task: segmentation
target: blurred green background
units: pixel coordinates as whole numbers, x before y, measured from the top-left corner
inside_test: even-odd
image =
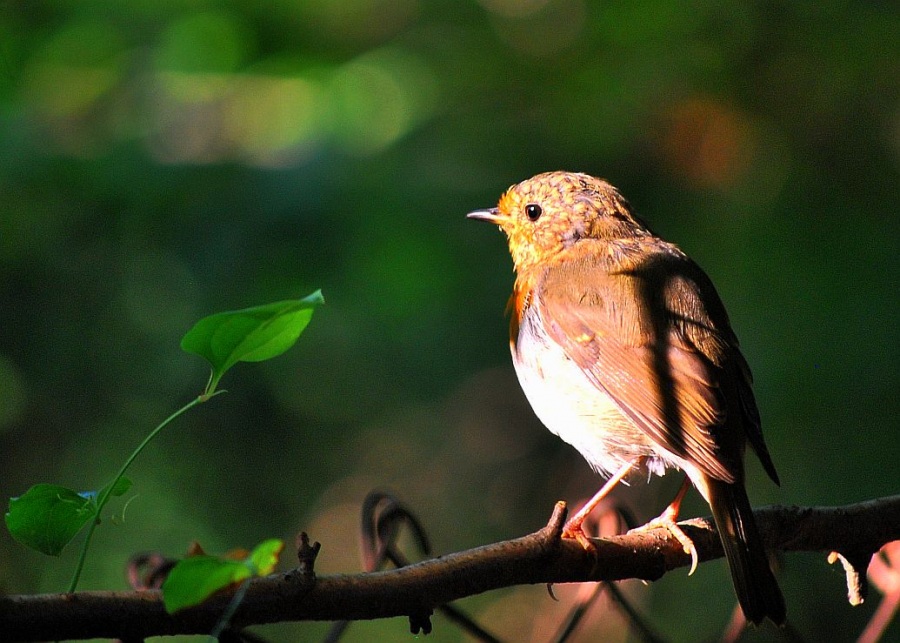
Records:
[[[151,427],[202,389],[208,372],[202,361],[179,351],[180,336],[202,315],[323,291],[327,300],[294,350],[270,363],[238,366],[223,381],[229,392],[172,425],[134,466],[135,495],[120,526],[106,521],[88,561],[82,589],[124,588],[123,567],[131,552],[153,549],[179,556],[195,538],[211,553],[305,530],[322,543],[320,572],[356,572],[358,505],[372,487],[391,488],[417,511],[441,554],[520,535],[543,526],[557,498],[577,503],[601,483],[576,453],[538,425],[520,392],[508,356],[504,306],[513,278],[503,236],[495,229],[465,221],[465,212],[494,204],[506,186],[542,171],[565,168],[607,177],[661,234],[678,243],[708,271],[721,293],[755,374],[765,433],[784,485],[777,489],[750,463],[750,494],[754,504],[839,504],[898,493],[899,341],[900,12],[894,2],[825,2],[506,0],[102,1],[7,3],[0,5],[0,495],[14,497],[41,480],[89,490],[103,484]],[[622,584],[658,630],[673,640],[711,639],[723,629],[735,601],[722,561],[648,585]],[[850,640],[859,634],[878,603],[877,593],[859,609],[847,606],[842,572],[818,554],[791,554],[781,575],[791,621],[807,640]],[[510,640],[548,640],[578,588],[558,588],[559,604],[537,586],[494,593],[462,602],[484,625]],[[4,530],[0,536],[0,583],[6,592],[60,591],[71,574],[76,546],[54,561],[20,547]],[[645,520],[662,510],[681,480],[674,476],[621,488],[619,498]],[[619,613],[600,603],[578,640],[625,640]],[[409,640],[405,621],[353,624],[346,640]],[[259,627],[273,640],[319,640],[326,624]],[[463,639],[453,625],[436,616],[434,642]],[[694,494],[684,515],[708,513]],[[746,640],[778,638],[764,628]]]

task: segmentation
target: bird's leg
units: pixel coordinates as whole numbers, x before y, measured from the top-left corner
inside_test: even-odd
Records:
[[[623,478],[637,465],[644,460],[639,458],[621,467],[582,508],[567,521],[563,528],[562,537],[575,539],[587,550],[593,550],[594,546],[583,530],[582,525],[588,516]]]
[[[666,528],[679,542],[685,551],[691,558],[691,567],[688,575],[693,574],[698,565],[699,559],[697,551],[693,542],[676,523],[680,510],[680,506],[690,486],[690,479],[686,476],[674,499],[661,514],[644,525],[630,531],[642,531],[660,527]]]

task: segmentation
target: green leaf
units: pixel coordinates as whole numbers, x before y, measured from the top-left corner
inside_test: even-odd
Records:
[[[37,484],[21,496],[10,500],[9,510],[5,517],[6,525],[12,536],[22,544],[48,555],[58,556],[66,545],[71,541],[90,519],[96,515],[95,493],[80,494],[68,488],[51,484]]]
[[[254,576],[261,576],[271,573],[284,546],[283,540],[269,539],[260,544],[243,560],[236,560],[204,555],[190,557],[178,562],[168,575],[162,587],[165,610],[170,613],[199,604],[218,591]]]
[[[97,492],[96,493],[96,497],[102,497],[106,492],[109,487],[109,496],[116,497],[124,495],[131,487],[133,483],[129,478],[122,476],[116,480],[110,489],[110,485],[106,485]]]
[[[238,362],[254,362],[263,361],[280,355],[291,347],[308,324],[316,307],[325,302],[320,290],[304,298],[284,301],[235,311],[219,313],[201,319],[186,333],[181,342],[182,349],[205,358],[212,366],[213,372],[206,393],[212,393],[224,373]]]
[[[250,554],[248,560],[252,566],[255,575],[260,576],[264,576],[272,573],[278,561],[279,556],[284,547],[284,542],[279,539],[269,539],[256,546]]]
[[[187,558],[178,562],[170,572],[162,587],[164,605],[167,612],[171,613],[201,603],[215,592],[252,576],[251,570],[242,561],[229,561],[206,555],[200,555]]]

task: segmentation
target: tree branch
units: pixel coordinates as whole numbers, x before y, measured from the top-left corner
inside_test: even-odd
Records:
[[[690,564],[690,558],[664,528],[595,540],[596,557],[572,540],[559,538],[566,515],[565,503],[558,503],[547,526],[531,535],[425,561],[395,570],[359,574],[315,577],[309,563],[289,572],[254,580],[231,624],[238,629],[254,624],[308,620],[355,620],[409,616],[413,630],[426,625],[434,608],[461,598],[513,585],[621,580],[631,578],[654,581],[669,571]],[[107,637],[133,639],[157,635],[207,633],[213,628],[230,599],[230,594],[217,595],[203,605],[170,615],[164,611],[159,590],[0,596],[0,629],[8,639],[30,641]],[[886,543],[900,539],[900,495],[838,507],[764,507],[755,512],[763,538],[772,550],[838,552],[864,583],[868,561]],[[722,557],[721,545],[710,518],[681,522],[684,532],[693,540],[702,562]],[[850,590],[864,598],[865,584]]]

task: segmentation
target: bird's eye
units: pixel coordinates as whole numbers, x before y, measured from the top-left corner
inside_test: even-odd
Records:
[[[533,222],[540,218],[542,214],[542,209],[540,205],[536,204],[528,204],[525,208],[525,213],[529,220]]]

